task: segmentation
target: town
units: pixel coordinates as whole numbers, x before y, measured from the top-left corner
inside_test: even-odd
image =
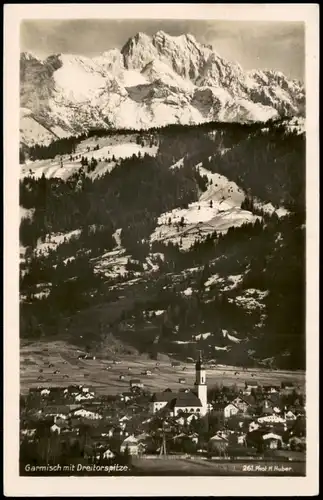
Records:
[[[195,364],[195,381],[182,376],[184,369],[179,361],[170,363],[181,387],[178,392],[169,388],[153,393],[145,386],[145,378],[149,378],[151,371],[146,369],[140,379],[130,373],[118,376],[123,380],[128,379],[129,389],[117,394],[99,394],[88,384],[59,386],[41,385],[29,389],[29,393],[20,397],[21,424],[20,429],[20,475],[47,474],[50,466],[53,473],[71,475],[88,473],[89,469],[95,474],[132,474],[149,474],[149,467],[155,475],[171,458],[203,465],[237,463],[249,464],[239,470],[249,473],[266,470],[279,474],[292,470],[290,463],[301,464],[299,476],[305,474],[306,430],[305,397],[301,387],[293,383],[282,381],[280,385],[261,385],[255,380],[245,380],[243,386],[216,384],[209,388],[207,384],[207,373],[211,368],[200,354]],[[114,361],[108,366],[112,371],[118,362]],[[215,468],[211,468],[206,474],[216,474]],[[161,369],[156,361],[155,372]],[[172,470],[177,470],[173,459]]]

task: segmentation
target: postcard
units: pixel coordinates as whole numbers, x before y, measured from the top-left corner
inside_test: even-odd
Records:
[[[318,236],[319,164],[318,160],[319,10],[315,4],[97,4],[5,5],[4,96],[5,164],[5,317],[4,466],[6,495],[65,496],[280,496],[313,495],[318,492]]]

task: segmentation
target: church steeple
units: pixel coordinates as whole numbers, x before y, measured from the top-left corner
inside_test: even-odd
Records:
[[[201,370],[205,368],[203,368],[201,349],[199,352],[199,356],[197,361],[196,364],[196,372]]]
[[[201,351],[199,351],[199,356],[195,366],[196,368],[196,378],[195,385],[197,388],[197,394],[202,404],[201,413],[201,415],[205,415],[207,411],[207,394],[206,375],[206,371],[203,365],[202,356]]]

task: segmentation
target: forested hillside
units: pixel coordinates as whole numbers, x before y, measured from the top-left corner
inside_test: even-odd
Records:
[[[110,348],[128,352],[168,353],[183,358],[192,356],[201,348],[205,356],[218,362],[240,365],[267,365],[293,369],[304,368],[305,310],[305,134],[291,128],[284,120],[262,124],[205,124],[201,126],[173,126],[141,132],[127,131],[112,132],[96,130],[87,135],[56,141],[47,146],[22,147],[21,160],[24,171],[20,183],[20,202],[22,213],[20,229],[21,260],[20,271],[21,315],[21,336],[25,338],[61,337],[95,350]],[[54,161],[58,161],[62,176],[47,174],[37,175],[37,169],[51,169]],[[135,152],[126,157],[119,153],[123,142]]]

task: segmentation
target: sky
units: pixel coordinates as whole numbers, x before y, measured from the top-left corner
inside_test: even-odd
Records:
[[[238,62],[245,70],[254,69],[272,69],[282,71],[288,78],[294,78],[304,81],[305,65],[305,28],[303,23],[299,22],[254,21],[180,20],[157,20],[153,19],[139,20],[116,20],[81,19],[77,20],[33,20],[23,21],[21,25],[20,40],[21,51],[30,52],[39,57],[43,58],[55,53],[68,53],[89,56],[95,56],[112,48],[121,49],[129,38],[141,31],[151,36],[160,29],[173,36],[190,33],[195,36],[198,42],[212,45],[215,51],[228,60]]]

